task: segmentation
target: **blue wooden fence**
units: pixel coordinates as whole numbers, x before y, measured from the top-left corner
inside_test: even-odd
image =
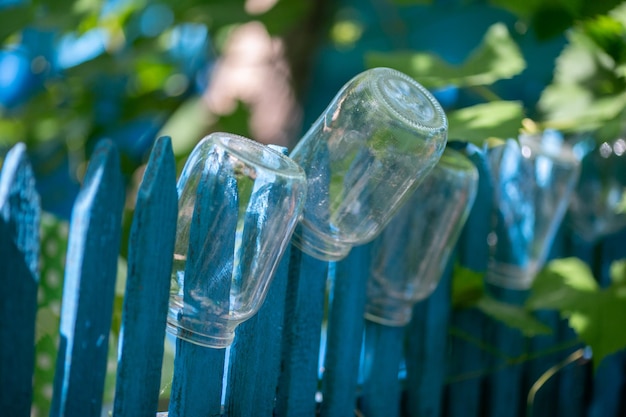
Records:
[[[413,321],[404,329],[367,322],[362,318],[366,299],[365,284],[369,268],[369,245],[355,248],[346,259],[331,265],[317,260],[292,247],[286,252],[262,309],[255,317],[241,325],[229,353],[178,341],[169,407],[169,416],[352,416],[385,417],[408,416],[502,416],[616,416],[624,414],[624,354],[610,356],[595,376],[583,358],[566,366],[538,390],[531,408],[526,405],[527,396],[533,382],[581,347],[571,343],[573,336],[565,324],[551,312],[541,317],[553,327],[553,335],[529,339],[472,309],[454,310],[450,301],[452,267],[448,269],[434,295],[415,306]],[[72,214],[65,272],[59,346],[51,416],[88,417],[101,414],[121,229],[124,189],[117,152],[111,142],[100,142],[92,158]],[[154,416],[157,410],[176,216],[175,168],[169,138],[160,138],[155,144],[138,195],[129,241],[128,270],[120,339],[113,416]],[[18,144],[4,158],[0,181],[0,415],[15,417],[31,415],[35,322],[37,306],[40,207],[25,147]],[[478,271],[486,269],[490,195],[489,173],[481,150],[467,145],[463,149],[481,172],[478,197],[456,249],[455,262]],[[609,262],[626,256],[626,234],[622,233],[596,245],[581,243],[561,232],[553,249],[553,256],[576,255],[592,264],[601,280]],[[494,289],[493,295],[507,302],[518,302],[525,294]]]

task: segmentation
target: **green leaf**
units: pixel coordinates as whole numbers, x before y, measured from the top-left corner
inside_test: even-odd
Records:
[[[526,336],[531,337],[543,334],[551,334],[551,329],[522,307],[498,301],[493,298],[488,296],[484,296],[477,302],[476,307],[485,314],[494,319],[503,323],[512,328],[519,330]]]
[[[537,9],[531,18],[532,26],[538,39],[545,40],[560,35],[572,25],[574,21],[574,16],[571,9],[569,11],[567,8],[553,5],[546,5]]]
[[[457,139],[471,142],[482,147],[482,142],[491,137],[506,139],[512,137],[516,137],[522,125],[522,121],[524,118],[524,110],[521,102],[513,101],[496,101],[491,103],[480,104],[453,111],[448,114],[448,118],[449,128],[448,137],[452,139]]]
[[[611,280],[613,285],[618,286],[626,286],[626,259],[622,259],[624,260],[615,261],[611,264],[610,269],[610,274]]]
[[[510,11],[518,16],[527,18],[531,16],[541,5],[545,0],[490,0],[489,3],[496,6],[503,8]]]
[[[555,309],[560,311],[564,314],[577,308],[580,302],[584,303],[588,295],[597,291],[598,286],[589,267],[578,258],[571,257],[551,261],[536,278],[531,289],[530,295],[526,302],[526,307],[532,310],[549,309]]]
[[[484,294],[484,272],[477,272],[461,266],[457,264],[454,268],[452,284],[452,305],[456,308],[468,307],[474,305]]]
[[[593,19],[586,21],[581,24],[581,28],[582,32],[604,51],[616,62],[623,62],[626,52],[626,45],[623,38],[625,28],[623,24],[613,17],[605,15],[601,15]]]
[[[366,54],[365,60],[368,67],[388,67],[396,69],[410,75],[428,88],[434,88],[454,85],[462,87],[488,85],[502,79],[508,79],[522,72],[527,65],[517,45],[510,36],[506,26],[500,22],[491,26],[487,31],[481,43],[470,55],[462,65],[456,66],[447,63],[437,56],[433,54],[409,51],[399,52],[373,52]]]
[[[576,332],[581,339],[592,348],[595,369],[605,357],[626,347],[626,334],[623,330],[623,319],[626,315],[626,293],[623,287],[616,289],[611,289],[590,294],[586,302],[578,306],[569,318],[569,324]]]
[[[607,13],[613,8],[620,4],[622,0],[596,0],[592,1],[578,0],[555,0],[551,1],[539,0],[489,0],[491,4],[508,10],[528,21],[532,22],[532,26],[539,37],[559,35],[565,29],[571,25],[574,21]]]
[[[614,285],[604,290],[600,289],[587,265],[577,258],[566,258],[550,262],[544,270],[536,279],[531,290],[531,294],[526,303],[526,307],[532,310],[541,309],[554,309],[560,312],[562,316],[568,319],[570,327],[574,330],[581,340],[592,348],[595,368],[608,355],[626,347],[626,334],[623,330],[623,317],[626,317],[626,290],[624,272],[626,268],[624,261],[617,262],[612,265],[611,270]]]
[[[301,22],[303,18],[310,10],[313,3],[304,1],[291,1],[281,0],[269,10],[258,18],[265,25],[266,29],[270,35],[277,35],[284,34],[289,29]]]
[[[538,105],[545,127],[555,128],[567,132],[577,132],[594,130],[602,127],[603,131],[615,130],[613,126],[606,126],[622,116],[626,108],[626,47],[624,43],[626,36],[626,28],[621,19],[626,18],[625,6],[612,11],[611,16],[602,16],[577,24],[568,34],[568,43],[556,61],[553,83],[542,92]]]
[[[7,37],[19,31],[28,25],[34,17],[34,12],[33,7],[28,4],[18,5],[11,7],[1,9],[2,17],[2,23],[0,26],[0,44],[4,43]]]
[[[615,95],[602,97],[594,97],[593,91],[581,86],[572,84],[554,84],[547,87],[542,94],[538,104],[539,108],[544,114],[544,125],[565,131],[585,131],[594,130],[603,126],[608,122],[615,120],[626,107],[626,93],[620,93]]]

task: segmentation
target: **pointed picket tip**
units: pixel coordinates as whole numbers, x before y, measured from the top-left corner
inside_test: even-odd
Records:
[[[174,157],[169,137],[160,137],[155,143],[139,189],[129,239],[128,260],[128,270],[122,317],[122,330],[120,337],[116,388],[113,417],[154,417],[157,411],[160,385],[166,321],[173,256],[178,203],[176,187],[176,173]]]
[[[0,215],[8,225],[12,224],[15,242],[19,251],[23,254],[25,262],[35,283],[39,281],[38,267],[39,263],[39,227],[41,211],[40,197],[36,189],[35,179],[31,164],[27,154],[26,147],[23,143],[17,143],[6,155],[0,174]]]
[[[98,143],[90,159],[84,179],[82,188],[77,197],[73,212],[80,210],[86,209],[88,204],[96,197],[96,193],[101,183],[105,181],[104,176],[108,175],[113,182],[111,185],[118,185],[121,183],[120,164],[119,154],[114,143],[110,139],[105,139]]]
[[[171,175],[174,174],[174,186],[175,182],[176,171],[171,140],[170,136],[161,136],[155,141],[146,170],[140,187],[138,191],[137,199],[148,199],[157,191],[163,187],[163,179],[169,183]]]
[[[107,364],[108,338],[111,324],[121,229],[121,222],[125,193],[118,152],[112,141],[104,140],[99,142],[90,159],[83,185],[76,199],[71,218],[61,312],[59,349],[50,415],[54,417],[68,415],[99,416]]]
[[[0,286],[7,290],[0,293],[0,317],[6,318],[0,327],[0,373],[0,409],[3,415],[29,415],[32,398],[32,383],[35,355],[34,345],[38,287],[40,200],[35,187],[34,175],[26,151],[26,146],[20,143],[16,145],[6,154],[0,175]]]

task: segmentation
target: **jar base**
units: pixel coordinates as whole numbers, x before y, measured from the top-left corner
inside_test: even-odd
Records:
[[[351,244],[340,242],[326,238],[303,226],[299,225],[294,231],[291,242],[296,247],[303,252],[317,259],[325,261],[338,261],[346,257],[352,248]]]
[[[533,282],[539,266],[533,262],[525,266],[507,264],[491,261],[489,263],[487,272],[485,276],[485,281],[495,286],[516,290],[527,290],[531,288]]]
[[[412,311],[413,303],[411,302],[407,303],[397,299],[391,299],[390,302],[385,305],[370,303],[366,306],[364,318],[372,322],[387,326],[396,327],[402,327],[408,324],[412,317]]]
[[[197,330],[182,326],[170,317],[168,317],[166,328],[167,332],[178,338],[197,345],[210,348],[221,349],[229,347],[233,342],[235,334],[234,329],[230,330],[226,328],[211,327],[201,332]]]

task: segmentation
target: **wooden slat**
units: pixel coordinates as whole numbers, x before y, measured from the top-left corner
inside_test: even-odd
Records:
[[[593,387],[589,409],[589,417],[616,416],[623,412],[626,407],[626,402],[623,398],[623,393],[626,386],[626,376],[624,370],[626,366],[626,351],[622,350],[606,357],[597,368],[593,380]],[[614,261],[626,258],[626,230],[603,239],[601,246],[599,280],[601,286],[605,287],[610,285],[611,280],[609,271],[611,265]]]
[[[117,417],[154,416],[157,412],[166,320],[172,264],[177,213],[176,172],[170,138],[162,137],[156,141],[139,190],[129,240],[128,271],[122,317],[115,398],[113,415]]]
[[[398,378],[399,368],[403,352],[403,340],[405,331],[405,327],[391,327],[372,322],[366,320],[364,355],[364,379],[359,410],[367,417],[398,417],[400,410],[400,382]]]
[[[265,302],[258,313],[247,321],[239,325],[234,343],[231,349],[230,364],[226,398],[227,406],[227,415],[234,417],[245,417],[250,416],[261,417],[273,415],[280,368],[285,297],[287,285],[290,249],[288,247],[269,289]]]
[[[495,356],[490,357],[491,368],[495,370],[487,378],[488,389],[487,402],[487,415],[493,417],[516,417],[522,415],[521,405],[525,403],[526,398],[522,392],[522,380],[523,364],[507,362],[510,358],[519,358],[526,350],[524,337],[519,330],[511,328],[503,324],[492,321],[490,325],[490,332],[487,336],[487,340],[500,354],[504,355],[507,359]],[[488,285],[489,290],[493,297],[502,302],[520,306],[524,304],[528,291],[511,290]]]
[[[34,343],[37,304],[39,244],[40,202],[35,186],[34,176],[23,144],[18,144],[6,156],[0,177],[0,285],[2,289],[0,293],[0,409],[3,415],[19,417],[30,415],[32,395],[32,382],[35,356]]]
[[[558,378],[557,417],[581,417],[586,416],[586,411],[588,404],[587,392],[592,388],[588,376],[592,365],[588,364],[586,365],[573,365],[567,366],[559,372]],[[592,267],[594,260],[594,253],[596,245],[582,240],[576,236],[570,235],[570,243],[567,252],[570,256],[576,256]],[[560,342],[564,343],[579,339],[566,320],[560,324],[558,333]],[[564,351],[561,355],[561,360],[563,360],[577,349],[584,347],[582,343]]]
[[[552,333],[534,337],[529,340],[529,357],[538,356],[526,364],[526,368],[522,390],[522,396],[527,396],[533,385],[547,371],[561,360],[561,352],[547,353],[559,345],[559,328],[561,321],[559,313],[555,311],[540,311],[535,313],[537,318],[552,329]],[[531,410],[525,413],[534,417],[553,417],[557,415],[558,402],[553,400],[558,397],[558,390],[559,380],[558,375],[547,380],[537,393],[532,404],[526,404]],[[563,257],[565,252],[565,235],[563,227],[555,237],[548,259]]]
[[[186,264],[183,297],[184,302],[194,310],[203,311],[202,306],[196,298],[200,295],[210,296],[214,300],[222,300],[222,305],[227,308],[233,269],[233,258],[239,206],[238,201],[237,181],[233,175],[231,166],[222,165],[223,161],[208,164],[204,169],[198,186],[190,230]],[[208,348],[179,339],[177,340],[169,412],[170,417],[182,417],[220,415],[224,371],[225,349]]]
[[[366,301],[366,292],[370,263],[370,245],[363,245],[352,249],[348,257],[337,263],[334,281],[332,302],[329,307],[327,341],[322,388],[323,398],[321,415],[325,417],[340,417],[352,415],[356,407],[357,387],[361,351],[363,340],[364,321],[363,317]]]
[[[104,140],[97,145],[87,170],[84,184],[76,200],[72,214],[67,256],[60,327],[60,340],[55,377],[51,416],[100,416],[107,361],[108,339],[110,331],[119,246],[121,217],[125,193],[119,166],[119,156],[112,142]]]
[[[591,388],[589,377],[591,370],[591,364],[576,363],[565,367],[559,372],[558,379],[558,388],[556,400],[557,406],[557,417],[582,417],[587,416],[588,394]],[[559,335],[562,341],[567,341],[576,340],[577,336],[568,324],[566,320],[561,323]],[[563,352],[561,356],[562,360],[579,348],[584,347],[581,345]]]
[[[233,417],[259,416],[273,416],[280,368],[283,327],[290,252],[291,248],[287,247],[269,287],[266,298],[258,313],[238,326],[230,354],[226,398],[226,415]],[[268,206],[262,203],[260,207],[252,207],[247,216],[242,242],[249,242],[261,243],[262,232],[258,223],[264,216]],[[270,145],[268,146],[286,155],[288,148]],[[267,196],[263,196],[258,202],[273,198],[269,188]],[[261,247],[257,246],[251,253],[258,253]]]
[[[487,236],[490,232],[491,220],[492,189],[489,169],[483,152],[473,145],[466,145],[459,151],[464,151],[479,171],[479,180],[475,202],[459,239],[458,248],[458,261],[463,266],[477,272],[486,272],[489,250],[487,243]],[[453,335],[450,340],[451,352],[449,359],[449,375],[453,378],[459,378],[449,384],[447,405],[449,417],[476,417],[482,415],[482,385],[483,379],[479,376],[472,376],[484,371],[487,366],[484,353],[477,345],[463,338]],[[451,326],[476,341],[483,340],[484,336],[485,318],[476,309],[452,311]]]
[[[447,358],[448,328],[450,313],[450,307],[451,275],[454,256],[452,256],[448,266],[433,294],[415,306],[413,312],[413,319],[407,327],[407,345],[405,357],[407,369],[407,379],[406,383],[408,415],[414,417],[441,415],[447,372]]]
[[[283,333],[283,346],[281,371],[277,393],[276,416],[281,417],[310,416],[315,414],[316,406],[315,397],[318,385],[319,365],[319,353],[321,337],[321,326],[323,321],[325,292],[328,263],[315,259],[292,246],[285,308],[285,325]]]
[[[292,245],[285,308],[285,325],[283,335],[283,347],[276,406],[276,416],[281,417],[309,416],[314,415],[317,406],[315,396],[318,388],[319,374],[319,356],[322,324],[324,316],[325,293],[328,270],[328,263],[314,258]],[[314,156],[315,160],[310,163],[311,171],[306,174],[311,178],[315,178],[315,189],[309,187],[304,208],[304,217],[309,207],[320,209],[319,204],[327,204],[330,181],[328,148],[322,146]],[[306,231],[298,225],[295,233],[303,232],[306,240]]]

